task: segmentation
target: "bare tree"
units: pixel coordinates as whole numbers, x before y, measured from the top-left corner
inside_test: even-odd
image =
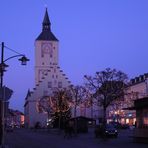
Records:
[[[72,103],[74,107],[74,112],[75,124],[75,128],[74,126],[75,130],[75,134],[77,134],[77,119],[76,121],[77,113],[77,107],[83,102],[84,102],[85,97],[86,93],[86,91],[85,87],[77,85],[78,86],[73,86],[73,85],[69,87],[69,90],[72,97]]]
[[[74,107],[74,117],[78,116],[77,115],[77,107],[81,104],[84,99],[86,90],[85,91],[85,87],[77,85],[78,86],[71,86],[70,88],[70,92],[73,99],[72,98],[72,103]]]
[[[49,96],[45,96],[41,97],[38,101],[37,107],[38,111],[38,112],[43,113],[47,113],[48,119],[49,121],[50,116],[53,112],[53,110],[51,106],[51,99],[53,99]]]
[[[106,110],[109,105],[115,100],[120,99],[124,97],[124,91],[125,85],[127,81],[127,75],[124,73],[115,69],[112,69],[108,68],[103,71],[97,72],[96,73],[94,77],[85,75],[86,83],[85,83],[87,88],[88,87],[93,94],[93,97],[97,100],[98,104],[98,105],[103,107],[103,120],[104,126],[106,123]]]
[[[71,98],[70,94],[66,88],[60,89],[57,88],[53,93],[54,103],[53,102],[55,110],[55,114],[57,114],[59,123],[59,128],[61,128],[61,119],[64,115],[64,120],[66,120],[71,117],[71,112],[70,108],[71,110],[70,103],[72,98]]]
[[[52,91],[54,92],[49,96],[43,96],[43,97],[39,99],[37,107],[38,107],[38,111],[43,113],[47,113],[48,117],[48,121],[50,117],[51,118],[52,115],[54,118],[58,118],[59,124],[59,129],[61,126],[61,119],[62,117],[66,120],[71,117],[71,110],[70,103],[72,98],[71,97],[66,88],[60,89],[56,88]]]

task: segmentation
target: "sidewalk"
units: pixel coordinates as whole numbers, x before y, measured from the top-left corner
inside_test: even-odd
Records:
[[[0,144],[0,148],[10,148],[8,147],[10,146],[6,145],[1,146]]]

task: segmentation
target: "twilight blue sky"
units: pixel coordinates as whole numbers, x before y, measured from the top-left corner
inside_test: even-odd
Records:
[[[10,66],[8,67],[4,77],[4,84],[15,91],[10,101],[10,107],[23,111],[24,98],[28,89],[34,87],[34,41],[41,31],[43,17],[45,12],[45,3],[48,7],[48,11],[52,26],[52,31],[59,40],[60,41],[59,48],[59,60],[60,66],[73,84],[83,84],[83,75],[88,74],[93,75],[96,71],[100,71],[108,67],[115,68],[128,74],[129,78],[148,72],[147,60],[148,52],[148,0],[0,0],[0,42],[4,41],[6,46],[25,54],[31,60],[26,67],[20,65],[17,59],[12,59],[6,63]],[[6,58],[15,54],[5,48],[5,58]]]

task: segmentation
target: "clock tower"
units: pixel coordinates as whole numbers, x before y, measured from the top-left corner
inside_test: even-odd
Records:
[[[47,7],[45,13],[45,15],[42,24],[42,31],[38,37],[37,38],[35,42],[35,83],[38,84],[46,73],[47,73],[50,68],[56,65],[58,65],[58,40],[51,31],[51,25],[48,14]]]
[[[60,67],[58,61],[58,48],[59,42],[57,38],[54,35],[51,30],[51,25],[48,14],[47,9],[46,9],[44,18],[42,24],[42,31],[35,41],[35,86],[32,91],[28,91],[27,95],[26,95],[24,108],[25,118],[25,126],[28,127],[34,127],[34,126],[37,122],[41,122],[41,126],[46,127],[47,125],[47,119],[49,119],[49,115],[46,109],[48,108],[49,110],[49,101],[48,103],[46,102],[48,97],[53,96],[53,91],[62,89],[67,88],[72,85],[68,78]],[[52,106],[50,106],[50,107],[52,111]]]

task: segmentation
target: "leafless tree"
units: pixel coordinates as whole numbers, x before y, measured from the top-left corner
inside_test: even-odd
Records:
[[[38,111],[44,113],[42,112],[47,113],[48,116],[48,120],[51,116],[58,118],[59,122],[59,129],[61,126],[61,118],[63,115],[65,120],[67,119],[65,118],[70,118],[71,114],[71,110],[70,103],[72,98],[71,97],[67,89],[65,88],[62,89],[54,88],[53,93],[49,96],[43,96],[43,97],[39,99],[37,107],[38,107]]]
[[[98,105],[103,107],[103,120],[104,126],[106,123],[106,110],[109,105],[115,100],[120,99],[124,97],[124,89],[127,82],[127,75],[124,73],[115,69],[106,68],[105,70],[98,72],[97,71],[94,77],[85,75],[84,77],[86,81],[85,86],[93,93],[93,97],[97,100],[98,104]]]
[[[54,103],[55,112],[58,116],[59,120],[59,128],[61,128],[61,119],[63,115],[66,121],[68,117],[69,119],[71,115],[71,111],[70,108],[71,110],[70,103],[72,98],[71,97],[69,92],[66,88],[60,89],[57,88],[53,93]]]
[[[73,86],[73,85],[69,87],[69,91],[72,97],[72,103],[71,101],[73,108],[74,106],[74,112],[75,126],[75,132],[77,135],[77,119],[76,121],[77,113],[77,107],[82,103],[84,103],[85,98],[86,94],[86,90],[85,87],[79,85],[75,86]]]

